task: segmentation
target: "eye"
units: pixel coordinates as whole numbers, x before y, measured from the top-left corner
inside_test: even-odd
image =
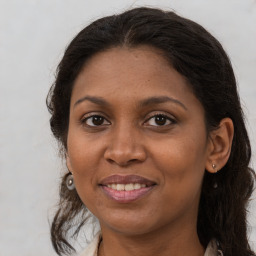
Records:
[[[85,117],[82,121],[82,123],[87,125],[88,126],[96,126],[109,125],[110,123],[110,122],[106,120],[103,116],[97,115],[93,115],[89,117]]]
[[[175,123],[175,120],[163,114],[158,114],[156,115],[155,115],[148,119],[146,123],[151,126],[165,126]]]

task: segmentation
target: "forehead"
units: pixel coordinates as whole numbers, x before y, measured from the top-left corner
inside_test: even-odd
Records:
[[[98,53],[94,55],[88,60],[84,66],[84,69],[87,69],[87,72],[92,69],[96,68],[99,69],[99,68],[106,71],[111,68],[115,67],[116,68],[115,64],[119,64],[118,67],[120,70],[125,69],[132,69],[135,65],[140,66],[140,70],[152,68],[157,69],[154,71],[158,72],[160,67],[162,69],[165,65],[168,69],[171,65],[161,50],[147,45],[141,45],[143,46],[131,47],[122,46],[118,47],[113,47],[104,51]],[[144,63],[145,65],[140,65]]]
[[[112,48],[106,51],[94,55],[85,65],[75,81],[71,102],[74,102],[78,98],[87,95],[98,96],[111,99],[112,100],[116,98],[127,101],[129,99],[136,101],[136,99],[157,96],[163,96],[167,94],[172,97],[184,98],[188,96],[194,98],[191,88],[186,79],[175,70],[163,55],[161,51],[148,46],[139,46],[141,47],[132,48],[122,47]]]

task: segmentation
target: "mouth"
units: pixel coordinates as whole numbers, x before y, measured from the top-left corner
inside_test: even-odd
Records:
[[[122,191],[130,191],[137,190],[143,188],[147,187],[146,186],[146,184],[135,183],[123,184],[117,183],[119,184],[112,183],[114,184],[108,184],[107,187],[113,189],[113,190]]]
[[[156,183],[140,176],[134,175],[128,175],[124,176],[120,175],[112,175],[102,180],[99,185],[100,185],[104,193],[111,199],[117,202],[122,203],[128,203],[137,200],[142,197],[143,197],[148,194],[148,192],[152,190],[155,187]]]

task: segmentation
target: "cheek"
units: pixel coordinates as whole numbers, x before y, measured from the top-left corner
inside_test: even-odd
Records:
[[[87,175],[93,173],[92,169],[97,168],[96,164],[99,163],[99,146],[97,140],[88,140],[88,136],[85,136],[84,132],[79,129],[75,129],[71,126],[68,137],[68,145],[67,143],[68,149],[68,154],[70,158],[70,162],[73,169],[73,172],[77,174],[77,175],[81,175],[85,174]]]
[[[104,160],[103,157],[104,152],[104,148],[101,140],[95,138],[95,134],[88,136],[83,130],[71,125],[69,131],[67,144],[68,148],[68,153],[70,161],[71,170],[73,173],[76,189],[81,199],[86,206],[91,210],[101,204],[98,189],[98,184],[100,177],[100,175],[105,168],[102,168]]]
[[[158,145],[154,148],[155,153],[152,153],[154,160],[157,164],[161,165],[162,168],[158,169],[166,168],[170,169],[170,172],[166,172],[170,175],[177,175],[185,173],[190,173],[194,171],[200,171],[204,170],[205,163],[206,159],[206,146],[205,139],[201,137],[197,136],[191,137],[193,136],[186,136],[181,137],[177,136],[175,138],[171,138],[168,140],[158,141]]]
[[[71,160],[73,171],[74,180],[76,188],[78,194],[85,206],[93,212],[93,214],[97,214],[94,209],[101,205],[101,199],[98,195],[97,188],[98,184],[97,171],[98,167],[97,167],[99,163],[98,158],[92,147],[88,151],[88,147],[83,147],[83,151],[79,148],[75,147],[71,151]]]
[[[88,143],[84,140],[83,136],[78,136],[79,132],[70,132],[68,139],[68,151],[69,159],[71,170],[73,174],[76,187],[78,193],[82,198],[84,194],[88,195],[94,190],[97,183],[96,171],[99,161],[97,153],[92,145],[88,148]]]
[[[205,163],[206,159],[205,148],[205,140],[194,139],[188,138],[173,140],[168,143],[168,146],[164,145],[158,147],[157,153],[155,156],[155,161],[157,169],[161,170],[162,174],[164,178],[165,186],[167,192],[167,196],[173,195],[173,197],[178,197],[182,199],[182,194],[184,197],[188,197],[197,195],[200,190],[203,177],[205,170]]]

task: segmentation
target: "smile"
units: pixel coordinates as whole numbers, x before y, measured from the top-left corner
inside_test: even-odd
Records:
[[[107,187],[113,189],[113,190],[122,191],[128,191],[137,190],[143,188],[147,187],[146,186],[146,184],[132,183],[128,184],[108,184]]]
[[[156,184],[156,183],[142,177],[135,175],[129,175],[125,176],[117,175],[112,175],[103,180],[100,185],[101,185],[102,191],[111,199],[117,202],[122,203],[128,203],[137,200],[142,197],[146,195],[147,193],[153,189]]]

